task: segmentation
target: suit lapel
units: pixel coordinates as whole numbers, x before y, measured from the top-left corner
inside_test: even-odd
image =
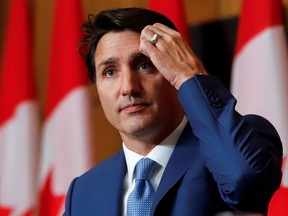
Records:
[[[105,195],[103,195],[103,199],[105,196],[105,201],[103,202],[110,203],[109,209],[107,209],[107,205],[104,210],[106,216],[108,211],[109,212],[113,215],[122,215],[122,211],[121,211],[123,207],[122,205],[123,195],[123,182],[127,169],[124,155],[123,150],[121,150],[108,165],[108,169],[105,169],[105,172],[103,172],[103,181],[102,183],[103,187],[103,191],[105,188]]]
[[[186,126],[179,139],[172,154],[170,159],[164,172],[159,186],[156,192],[154,202],[151,211],[152,215],[161,200],[165,195],[181,178],[191,166],[195,154],[197,154],[198,150],[197,140],[193,134],[190,124],[188,123]],[[124,153],[122,149],[110,162],[107,166],[109,168],[102,172],[103,176],[101,185],[105,188],[105,202],[109,202],[111,205],[108,210],[106,207],[105,213],[109,212],[113,215],[122,215],[123,201],[123,181],[127,170]]]
[[[156,192],[155,197],[154,203],[152,207],[152,212],[154,212],[158,204],[165,195],[181,178],[191,166],[191,163],[194,157],[193,154],[197,154],[198,150],[197,140],[193,134],[190,124],[188,123],[185,128],[180,137],[168,163],[166,168],[164,172],[159,186]]]

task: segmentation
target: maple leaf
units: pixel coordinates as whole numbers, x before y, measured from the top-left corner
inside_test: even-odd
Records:
[[[288,188],[281,184],[280,188],[278,189],[272,198],[271,203],[270,201],[268,215],[271,216],[287,216],[288,214],[288,204],[287,206],[288,200]],[[283,158],[282,169],[284,171],[285,166],[287,158]]]
[[[44,186],[41,191],[40,196],[40,204],[39,215],[42,216],[52,216],[59,215],[63,205],[65,199],[65,195],[57,195],[53,193],[52,186],[52,179],[53,181],[52,175],[53,177],[52,171],[49,171]]]
[[[268,215],[271,216],[277,215],[278,216],[287,216],[288,212],[288,204],[287,206],[288,200],[288,188],[281,186],[274,195],[271,202],[270,203]]]
[[[3,216],[8,216],[12,215],[12,213],[13,209],[11,208],[6,207],[2,206],[0,206],[0,215]]]
[[[11,216],[13,211],[13,209],[11,208],[6,207],[2,206],[0,206],[0,216]],[[33,213],[35,209],[31,208],[32,209],[28,209],[25,213],[21,214],[21,216],[33,216]]]
[[[35,214],[33,214],[35,210],[36,209],[32,208],[28,210],[21,216],[32,216]],[[1,215],[1,214],[0,213],[0,215]]]

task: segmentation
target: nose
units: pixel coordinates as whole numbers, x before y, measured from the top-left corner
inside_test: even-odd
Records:
[[[124,96],[136,96],[140,94],[142,88],[141,85],[141,78],[138,73],[130,69],[126,69],[122,71],[121,76],[120,83],[121,81],[121,95]]]

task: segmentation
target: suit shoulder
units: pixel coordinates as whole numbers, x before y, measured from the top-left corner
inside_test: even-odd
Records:
[[[119,152],[113,156],[101,162],[87,171],[78,178],[78,181],[83,179],[83,180],[87,179],[91,179],[91,177],[106,175],[114,170],[116,166],[118,166],[121,164],[125,165],[124,164],[125,160],[124,156],[123,151],[121,151]]]

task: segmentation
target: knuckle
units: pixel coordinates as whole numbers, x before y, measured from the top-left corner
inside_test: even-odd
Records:
[[[156,27],[160,27],[162,25],[159,23],[154,23],[153,26]]]
[[[175,31],[172,35],[173,38],[177,39],[178,38],[182,38],[181,34],[179,32]]]

